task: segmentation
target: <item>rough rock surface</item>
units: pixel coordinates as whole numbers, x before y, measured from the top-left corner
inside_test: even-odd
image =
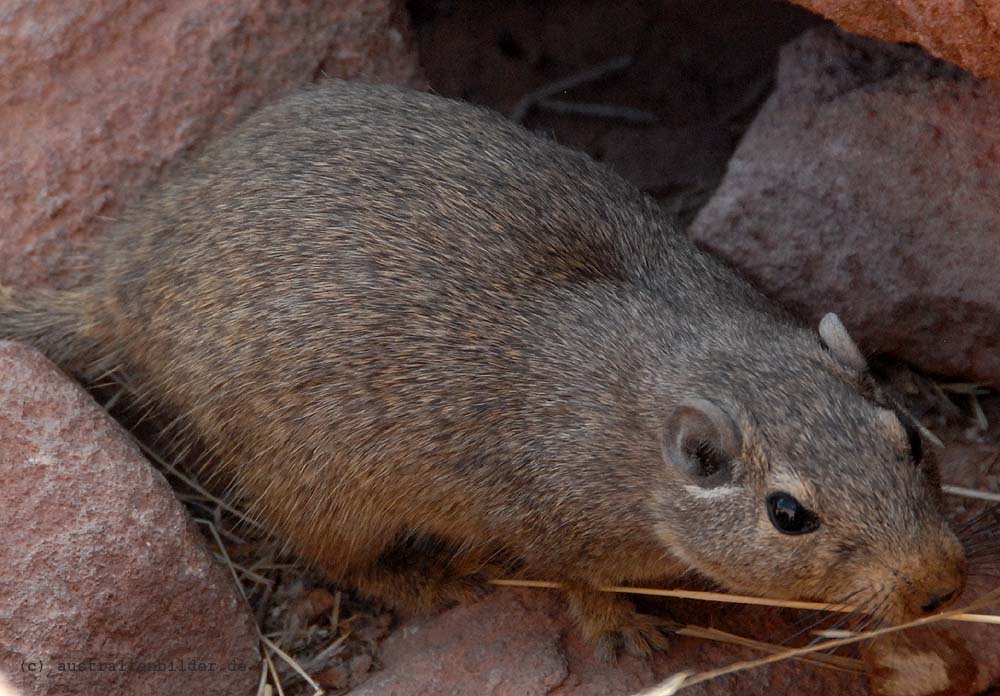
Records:
[[[704,670],[759,655],[744,649],[682,636],[673,639],[670,650],[648,663],[627,656],[610,666],[597,661],[590,647],[578,640],[569,623],[556,592],[540,590],[496,591],[478,604],[457,607],[433,619],[405,624],[383,643],[380,658],[384,668],[351,694],[358,696],[421,696],[489,693],[494,696],[607,696],[633,693],[657,683],[682,670]],[[683,692],[692,696],[811,693],[866,694],[865,677],[794,664],[758,669],[689,688]],[[711,620],[720,628],[742,627],[742,631],[774,636],[792,634],[791,623],[771,612],[738,608],[727,616],[696,606],[683,606],[670,604],[674,617],[703,625]]]
[[[15,0],[0,7],[0,209],[0,282],[26,286],[47,282],[67,286],[80,280],[79,250],[174,159],[210,139],[258,105],[322,75],[383,81],[419,83],[419,68],[401,0],[188,0],[176,3],[152,3],[135,0],[87,0],[72,3]]]
[[[260,673],[255,622],[227,572],[216,561],[161,475],[153,470],[102,409],[35,350],[13,342],[0,342],[0,528],[4,529],[0,555],[0,672],[6,673],[23,696],[39,694],[120,694],[151,695],[184,693],[229,696],[253,693]]]
[[[769,293],[812,320],[829,310],[838,311],[865,351],[891,353],[932,372],[1000,384],[1000,284],[995,281],[1000,242],[1000,83],[976,79],[919,51],[823,30],[808,32],[782,52],[776,88],[743,139],[717,192],[691,225],[695,240],[742,269]]]
[[[985,77],[1000,77],[1000,0],[981,0],[975,3],[962,0],[849,0],[792,0],[797,3],[832,20],[848,31],[895,42],[918,43],[940,57],[958,64],[978,75]]]

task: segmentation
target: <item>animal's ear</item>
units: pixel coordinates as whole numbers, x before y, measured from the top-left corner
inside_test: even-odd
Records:
[[[662,455],[665,463],[701,486],[712,487],[724,484],[732,478],[733,462],[739,457],[742,445],[742,436],[739,428],[733,417],[713,402],[701,399],[691,399],[681,402],[665,421],[662,434]]]
[[[819,326],[819,334],[822,341],[827,348],[838,361],[850,370],[860,373],[867,371],[868,367],[863,355],[849,335],[845,327],[836,314],[828,313],[821,320]]]

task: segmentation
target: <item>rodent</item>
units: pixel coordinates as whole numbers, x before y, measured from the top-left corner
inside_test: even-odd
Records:
[[[663,644],[654,622],[598,586],[674,578],[693,570],[735,592],[863,604],[898,621],[941,608],[964,586],[964,551],[939,512],[935,474],[908,419],[868,377],[863,357],[834,315],[816,333],[776,306],[724,264],[696,248],[652,201],[607,168],[476,106],[396,87],[329,81],[259,110],[145,199],[108,235],[92,284],[70,291],[5,291],[0,300],[0,337],[26,339],[85,381],[113,369],[123,376],[135,400],[176,418],[171,439],[209,452],[207,468],[235,492],[250,514],[331,578],[403,609],[424,609],[477,593],[482,581],[506,571],[564,583],[578,625],[609,654],[622,647],[641,653]]]

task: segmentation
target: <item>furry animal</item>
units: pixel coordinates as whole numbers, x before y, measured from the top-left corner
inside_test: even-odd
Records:
[[[834,315],[810,331],[676,231],[653,201],[589,157],[537,137],[488,110],[401,88],[331,81],[262,109],[148,197],[109,235],[91,285],[67,292],[5,292],[0,303],[0,336],[27,340],[85,381],[114,368],[136,399],[175,420],[168,436],[180,449],[197,442],[210,472],[231,487],[251,515],[331,578],[404,609],[425,609],[478,592],[484,580],[514,568],[524,576],[562,581],[579,626],[609,654],[623,647],[641,653],[664,642],[654,622],[599,586],[666,579],[693,570],[732,590],[771,596],[853,601],[900,620],[937,610],[964,584],[964,551],[940,515],[933,466],[923,459],[913,427],[870,382],[863,357]]]

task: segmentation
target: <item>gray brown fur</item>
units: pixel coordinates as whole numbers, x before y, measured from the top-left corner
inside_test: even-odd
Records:
[[[496,114],[458,102],[392,87],[330,82],[258,112],[147,199],[111,234],[94,284],[75,292],[4,300],[0,307],[0,336],[27,338],[84,378],[115,365],[142,400],[181,419],[177,437],[197,439],[253,516],[332,577],[402,607],[423,608],[474,592],[483,578],[514,565],[523,576],[565,582],[581,625],[589,635],[642,650],[657,635],[625,602],[594,591],[600,585],[673,578],[692,568],[736,591],[834,600],[853,592],[890,599],[897,616],[912,616],[928,597],[961,583],[962,551],[938,514],[926,472],[911,462],[898,420],[859,392],[860,376],[825,350],[816,334],[776,308],[727,268],[674,231],[654,202],[590,158],[534,136]],[[664,424],[677,405],[692,398],[721,403],[739,426],[741,447],[726,485],[703,489],[661,458]],[[775,488],[789,490],[819,514],[821,530],[801,537],[781,535],[769,524],[763,498]]]

